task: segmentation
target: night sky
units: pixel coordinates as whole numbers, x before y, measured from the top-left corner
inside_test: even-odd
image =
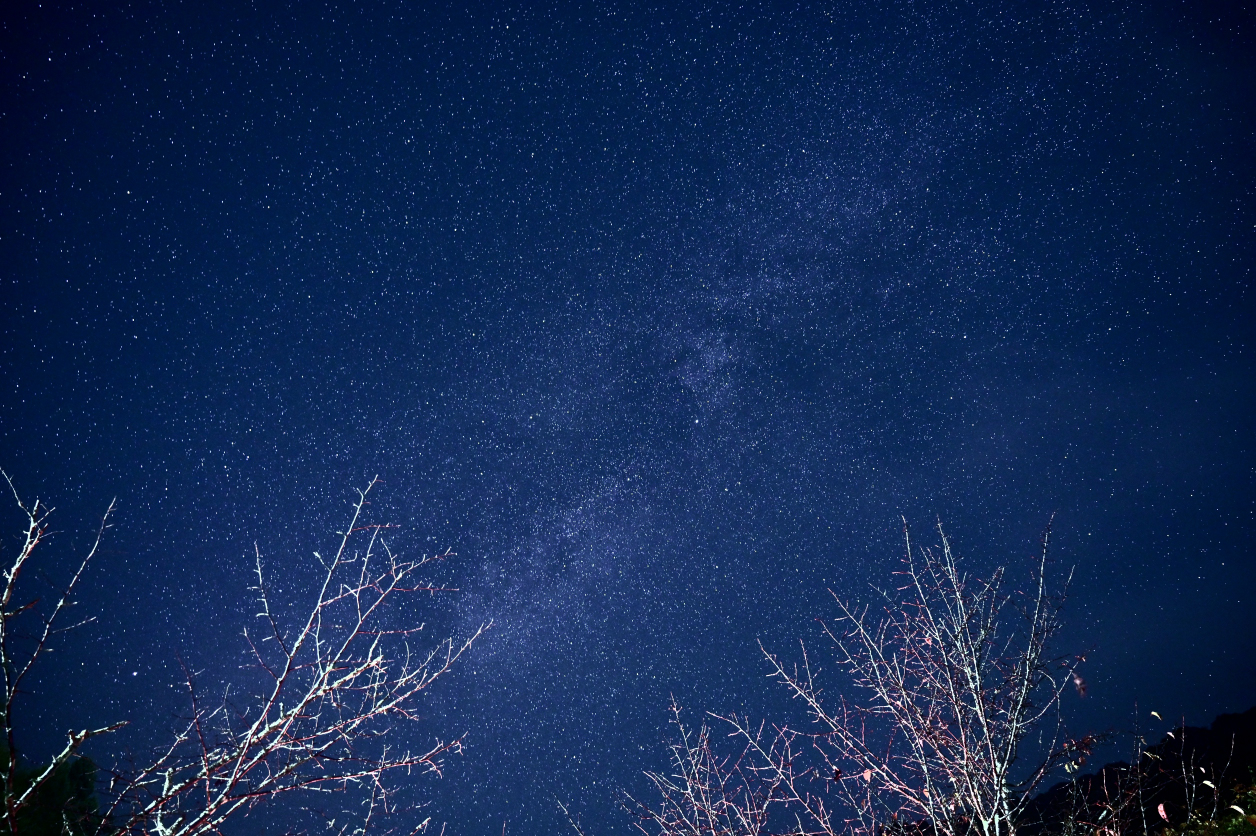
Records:
[[[619,793],[646,793],[642,770],[664,768],[669,694],[696,720],[707,710],[804,720],[766,674],[756,639],[788,656],[834,611],[826,588],[855,599],[888,582],[901,554],[901,513],[925,542],[939,516],[974,572],[1005,564],[1020,579],[1053,511],[1058,572],[1077,567],[1061,650],[1086,652],[1090,696],[1064,702],[1071,730],[1123,729],[1149,709],[1197,723],[1256,704],[1256,63],[1251,10],[1205,4],[1082,3],[583,4],[462,7],[396,3],[6,4],[0,25],[0,462],[26,496],[55,504],[57,534],[41,563],[51,583],[65,578],[113,496],[119,511],[79,602],[97,621],[60,643],[22,707],[18,741],[33,758],[50,751],[66,729],[130,719],[133,726],[89,750],[102,763],[161,742],[185,711],[180,657],[211,692],[242,673],[254,542],[292,602],[313,584],[313,557],[346,522],[354,489],[381,475],[371,519],[400,524],[391,541],[408,553],[454,549],[440,576],[460,589],[417,613],[436,637],[496,622],[465,663],[433,691],[413,740],[468,733],[466,754],[412,790],[453,834],[562,833],[556,797],[584,817],[591,835],[629,832]],[[5,509],[5,555],[19,531]],[[265,832],[256,814],[238,832]]]

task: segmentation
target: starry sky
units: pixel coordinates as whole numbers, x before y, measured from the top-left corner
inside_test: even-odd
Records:
[[[293,601],[313,582],[312,557],[346,521],[354,489],[381,475],[371,519],[399,524],[392,542],[410,553],[453,548],[440,579],[460,588],[420,612],[435,636],[495,624],[464,664],[432,693],[414,740],[467,732],[467,754],[413,790],[451,834],[561,832],[558,798],[602,834],[629,832],[619,793],[645,793],[642,770],[663,768],[670,694],[696,719],[706,710],[799,720],[798,708],[767,680],[755,640],[788,654],[833,610],[826,589],[860,599],[898,565],[902,514],[924,540],[939,517],[974,572],[1005,564],[1020,578],[1053,511],[1058,572],[1077,566],[1061,649],[1086,653],[1090,696],[1065,700],[1070,729],[1121,729],[1148,707],[1198,723],[1256,704],[1256,294],[1256,28],[1243,5],[1090,2],[634,4],[225,3],[12,3],[0,16],[0,460],[23,493],[58,506],[43,571],[62,579],[115,495],[119,511],[79,602],[99,620],[63,642],[24,702],[19,741],[33,755],[51,750],[64,729],[130,718],[133,726],[91,751],[101,761],[160,742],[182,712],[180,657],[212,688],[241,675],[255,542]],[[4,515],[6,551],[18,531]]]

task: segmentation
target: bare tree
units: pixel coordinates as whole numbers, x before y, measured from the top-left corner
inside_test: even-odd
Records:
[[[106,793],[105,826],[110,833],[163,836],[216,835],[231,816],[278,797],[298,792],[361,790],[365,795],[363,816],[333,832],[362,833],[396,808],[391,779],[401,774],[440,772],[443,756],[461,751],[462,739],[437,740],[415,751],[394,743],[400,725],[417,720],[417,701],[436,679],[444,675],[490,624],[483,625],[461,643],[448,638],[424,649],[417,647],[425,626],[396,625],[390,609],[404,596],[452,591],[420,580],[423,571],[452,552],[407,560],[393,552],[381,536],[385,526],[363,523],[368,494],[377,483],[374,479],[360,494],[334,555],[320,560],[318,597],[299,623],[283,626],[268,592],[260,551],[254,556],[261,631],[244,630],[245,643],[262,686],[240,702],[228,699],[206,706],[191,672],[184,669],[191,706],[189,720],[144,768],[115,775]],[[29,514],[33,532],[10,573],[11,584],[40,539],[43,521],[38,504]],[[70,758],[86,738],[118,727],[74,734],[61,758]],[[83,572],[81,567],[66,592],[65,600]],[[45,645],[41,639],[31,663]]]
[[[664,801],[651,819],[660,836],[733,833],[822,835],[915,832],[932,836],[1013,836],[1031,795],[1054,768],[1083,761],[1095,739],[1066,739],[1058,711],[1062,694],[1070,684],[1084,691],[1077,658],[1050,656],[1069,580],[1054,594],[1047,582],[1050,526],[1044,534],[1029,593],[1006,592],[1003,568],[984,581],[963,572],[939,524],[940,549],[914,549],[904,520],[906,555],[895,593],[883,593],[879,609],[850,604],[835,595],[839,616],[835,626],[824,626],[839,666],[849,675],[860,699],[827,700],[803,645],[801,662],[790,666],[760,645],[773,674],[805,705],[817,729],[804,732],[784,724],[768,728],[737,716],[722,717],[743,747],[739,757],[725,760],[707,751],[708,736],[691,745],[684,733],[672,754],[681,771],[676,781],[651,776]],[[694,827],[682,812],[692,811],[717,824]]]
[[[849,673],[865,700],[826,703],[804,649],[801,665],[788,666],[765,650],[774,675],[804,702],[821,731],[812,738],[834,789],[853,815],[851,826],[868,833],[914,820],[945,836],[1011,836],[1031,795],[1054,769],[1086,755],[1095,740],[1065,738],[1058,710],[1063,692],[1071,684],[1082,692],[1085,686],[1076,669],[1081,658],[1051,656],[1051,645],[1058,632],[1070,575],[1054,594],[1047,581],[1050,527],[1044,533],[1029,593],[1007,592],[1002,567],[984,581],[961,571],[948,538],[939,524],[940,549],[914,549],[904,520],[906,554],[896,595],[885,593],[878,614],[835,597],[840,615],[836,627],[825,627],[839,665]],[[834,829],[815,800],[799,793],[797,799],[830,833]]]

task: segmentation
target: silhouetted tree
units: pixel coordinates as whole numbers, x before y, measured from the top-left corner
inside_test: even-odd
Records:
[[[1132,752],[1128,762],[1109,763],[1094,773],[1077,776],[1042,793],[1033,800],[1024,831],[1027,836],[1144,836],[1161,831],[1220,836],[1256,835],[1256,707],[1241,714],[1224,714],[1217,717],[1209,729],[1182,724],[1165,732],[1157,744],[1147,745],[1144,737],[1146,717],[1139,718],[1131,732]],[[1153,710],[1149,717],[1162,724],[1165,718]]]
[[[7,818],[0,826],[0,834],[21,834],[25,836],[90,836],[105,830],[96,792],[97,768],[91,759],[80,755],[59,763],[46,775],[16,815],[16,832]],[[15,790],[19,796],[40,776],[45,774],[46,765],[31,767],[22,765],[19,758],[15,779]],[[8,760],[9,751],[0,751],[0,756]]]

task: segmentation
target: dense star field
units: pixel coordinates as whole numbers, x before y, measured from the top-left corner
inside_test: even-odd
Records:
[[[286,602],[302,602],[358,488],[380,474],[370,515],[406,553],[453,549],[437,576],[461,590],[421,602],[431,638],[494,626],[429,699],[413,740],[467,733],[465,755],[407,786],[450,833],[561,834],[560,799],[597,834],[630,832],[620,793],[646,794],[642,770],[664,768],[670,694],[696,719],[706,710],[806,720],[767,674],[755,640],[788,655],[833,612],[827,589],[857,599],[894,582],[904,516],[923,541],[939,517],[975,572],[1006,564],[1020,580],[1053,511],[1058,574],[1077,566],[1062,650],[1087,653],[1088,698],[1064,700],[1071,730],[1123,729],[1148,708],[1197,723],[1256,704],[1256,293],[1256,33],[1245,10],[1197,3],[574,5],[227,4],[13,4],[0,14],[0,464],[24,494],[58,506],[42,571],[61,583],[115,495],[119,509],[78,605],[97,620],[61,641],[21,705],[19,747],[47,757],[67,729],[130,719],[133,725],[88,750],[102,764],[158,744],[186,711],[181,657],[211,694],[242,679],[255,543]],[[307,822],[323,814],[296,797],[272,814]],[[3,533],[6,558],[19,531],[10,514]],[[236,832],[264,832],[259,809]]]

